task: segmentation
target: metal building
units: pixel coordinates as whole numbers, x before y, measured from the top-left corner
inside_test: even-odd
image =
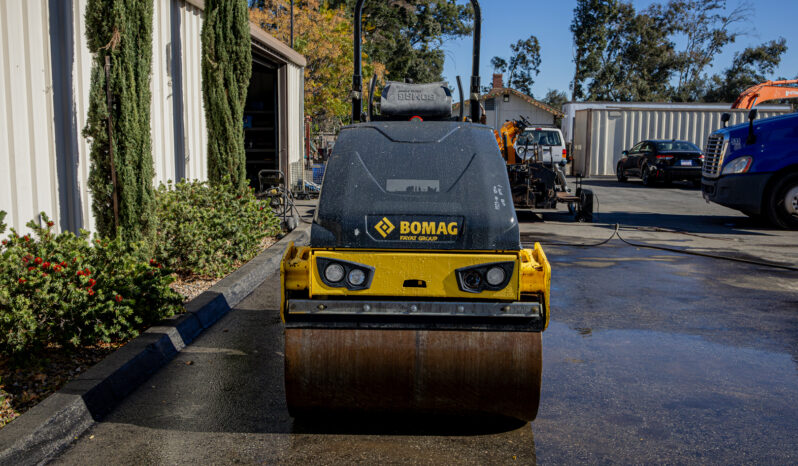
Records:
[[[571,173],[585,176],[615,174],[615,167],[623,152],[641,140],[650,139],[677,139],[690,141],[703,148],[709,134],[722,126],[721,115],[726,112],[731,113],[730,125],[746,122],[748,110],[730,110],[731,104],[683,104],[661,103],[569,103],[564,106],[565,118],[561,126],[567,142],[572,144],[571,149],[573,160]],[[791,112],[790,105],[764,105],[756,107],[759,113],[758,118],[765,118]]]
[[[0,5],[0,210],[7,211],[6,224],[19,230],[42,211],[50,215],[60,230],[94,229],[87,181],[89,170],[89,143],[81,134],[86,122],[92,57],[86,46],[84,16],[87,0],[1,0]],[[201,88],[201,34],[204,0],[154,0],[151,92],[151,133],[156,185],[169,180],[190,179],[205,180],[207,176],[207,138]],[[254,180],[258,168],[280,168],[296,183],[303,173],[304,67],[306,63],[303,57],[252,23],[253,79],[245,112],[258,115],[258,126],[247,130],[248,175]]]

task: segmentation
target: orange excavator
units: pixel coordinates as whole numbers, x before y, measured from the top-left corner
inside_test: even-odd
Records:
[[[732,106],[732,109],[750,109],[756,105],[766,101],[798,98],[798,79],[794,80],[767,81],[751,87],[741,93]]]
[[[498,131],[494,130],[495,136],[501,152],[508,164],[515,164],[519,162],[516,157],[515,142],[519,135],[528,127],[533,126],[522,116],[517,120],[507,120]]]

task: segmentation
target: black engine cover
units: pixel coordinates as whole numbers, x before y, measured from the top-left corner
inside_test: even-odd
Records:
[[[382,122],[364,123],[345,127],[340,134],[326,168],[321,194],[311,233],[311,247],[338,248],[462,250],[517,250],[521,249],[518,225],[505,165],[490,127],[470,123],[441,121],[437,122]]]

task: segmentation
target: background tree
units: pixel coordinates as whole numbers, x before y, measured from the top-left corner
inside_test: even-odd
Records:
[[[332,9],[327,7],[318,0],[307,0],[300,4],[295,4],[294,49],[306,57],[307,63],[304,73],[305,79],[305,113],[310,116],[321,130],[332,130],[351,118],[351,107],[350,92],[353,69],[353,25],[350,17],[342,7]],[[262,6],[250,9],[250,19],[286,44],[290,43],[290,18],[287,0],[262,0]],[[363,70],[366,84],[375,72],[382,81],[385,75],[385,66],[365,56]]]
[[[125,241],[152,240],[155,231],[153,182],[154,170],[151,150],[150,117],[151,94],[150,89],[153,7],[152,0],[88,0],[85,16],[87,45],[93,57],[88,117],[84,135],[91,140],[89,187],[92,194],[92,206],[98,234],[105,237],[121,236]],[[111,147],[117,183],[119,230],[115,227],[111,165]],[[110,57],[110,72],[107,82],[104,68],[106,57]],[[109,141],[108,118],[109,114],[112,122],[113,141]],[[106,85],[110,89],[112,104],[107,106]]]
[[[746,4],[741,4],[729,13],[725,14],[727,0],[670,0],[662,15],[671,19],[673,33],[684,36],[685,42],[684,49],[679,53],[677,69],[678,81],[673,93],[673,100],[687,102],[701,100],[706,90],[707,78],[704,73],[724,46],[734,42],[741,33],[730,30],[734,24],[744,22],[753,10]]]
[[[662,10],[660,5],[655,4],[638,14],[630,3],[619,3],[617,11],[611,18],[608,45],[604,52],[600,70],[589,86],[589,96],[591,100],[632,101],[648,101],[667,100],[670,95],[670,79],[677,65],[676,54],[671,36],[672,31],[671,20]]]
[[[557,90],[549,89],[546,94],[542,100],[542,102],[559,111],[562,112],[563,108],[563,105],[569,101],[568,97],[566,92]],[[554,125],[560,127],[562,121],[562,117],[556,116],[554,120]]]
[[[562,111],[562,106],[569,101],[566,92],[558,90],[549,89],[546,94],[542,100],[542,102],[558,110],[558,111]]]
[[[722,77],[718,75],[712,89],[707,86],[714,81],[707,76],[707,70],[724,47],[736,40],[742,34],[733,29],[735,24],[745,22],[752,9],[747,2],[743,2],[727,13],[727,0],[670,0],[652,4],[642,12],[637,12],[630,1],[616,0],[578,0],[570,30],[574,35],[574,54],[575,72],[572,84],[572,100],[584,99],[602,101],[699,101],[709,98],[717,99]],[[711,90],[715,97],[707,97]]]
[[[443,81],[444,53],[442,46],[445,41],[469,35],[472,30],[470,22],[473,17],[471,5],[457,5],[456,0],[382,0],[366,2],[364,6],[364,52],[373,60],[385,65],[389,79],[399,81],[409,78],[417,82],[430,82]],[[326,0],[330,8],[344,7],[348,15],[352,17],[355,0]]]
[[[783,37],[754,47],[748,47],[743,51],[735,54],[732,65],[721,74],[713,77],[710,88],[705,97],[707,102],[732,102],[747,88],[767,80],[775,71],[776,67],[780,64],[782,55],[787,51],[786,41]]]
[[[202,75],[203,97],[208,133],[208,178],[211,183],[218,184],[228,179],[232,186],[241,189],[247,186],[243,122],[243,112],[252,69],[251,46],[247,0],[205,0],[205,17],[202,28]]]
[[[495,69],[510,73],[506,81],[506,87],[512,88],[520,91],[532,97],[531,87],[534,83],[534,77],[540,72],[539,68],[541,63],[540,50],[540,45],[538,39],[533,35],[525,40],[519,40],[510,46],[512,54],[508,62],[500,57],[492,57],[491,62]]]
[[[498,56],[494,56],[490,62],[493,67],[495,73],[506,73],[508,64],[506,60]]]
[[[539,74],[541,61],[540,52],[540,45],[538,39],[533,35],[525,40],[520,40],[511,45],[512,54],[508,63],[508,87],[516,89],[532,97],[531,87],[534,83],[533,75],[535,76]]]
[[[619,0],[577,0],[577,5],[574,10],[574,17],[571,24],[570,29],[574,36],[574,60],[575,68],[574,79],[571,86],[572,90],[572,101],[580,100],[586,97],[583,85],[585,81],[594,77],[602,67],[609,38],[610,24],[618,22]]]

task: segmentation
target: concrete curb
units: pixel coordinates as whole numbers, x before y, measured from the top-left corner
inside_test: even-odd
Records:
[[[0,464],[40,464],[60,451],[107,414],[121,401],[195,339],[253,291],[279,268],[280,261],[288,243],[306,244],[309,240],[309,227],[303,224],[258,256],[220,281],[207,291],[186,304],[186,313],[159,323],[107,357],[5,427],[0,432]]]

